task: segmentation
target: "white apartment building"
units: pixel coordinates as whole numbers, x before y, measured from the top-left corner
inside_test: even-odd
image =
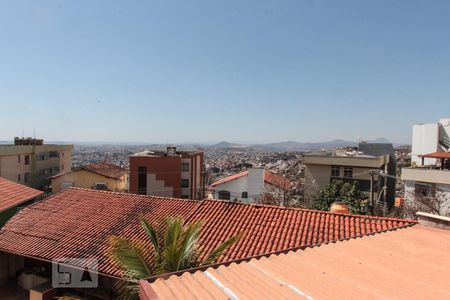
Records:
[[[436,158],[426,158],[422,159],[419,155],[427,154],[435,152],[444,152],[449,151],[450,145],[450,118],[442,118],[437,123],[417,124],[413,125],[411,158],[411,162],[417,166],[428,165],[432,165],[436,164]]]
[[[412,152],[412,168],[402,168],[402,179],[405,184],[405,204],[407,213],[416,209],[445,216],[450,216],[450,154],[449,150],[450,146],[450,118],[445,119],[441,119],[438,123],[413,125]],[[412,215],[406,215],[412,217]]]

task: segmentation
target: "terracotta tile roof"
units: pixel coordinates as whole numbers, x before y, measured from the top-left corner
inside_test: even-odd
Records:
[[[278,187],[282,188],[286,190],[290,187],[291,183],[288,179],[284,177],[274,173],[266,170],[264,174],[264,181]]]
[[[145,234],[138,222],[138,217],[142,212],[152,222],[159,221],[171,216],[179,215],[187,221],[204,220],[205,224],[200,239],[203,250],[209,251],[228,238],[240,232],[244,233],[243,238],[231,248],[219,261],[223,262],[236,259],[246,259],[254,256],[301,247],[357,237],[412,225],[416,223],[407,220],[335,214],[317,211],[285,208],[274,206],[251,205],[212,200],[197,201],[156,197],[74,188],[70,188],[45,200],[24,209],[10,220],[0,231],[0,250],[47,260],[57,257],[70,256],[97,257],[100,265],[99,271],[108,275],[117,276],[121,274],[119,268],[106,257],[107,240],[110,235],[120,235],[139,240],[145,240]]]
[[[201,203],[197,201],[154,197],[76,188],[70,188],[35,204],[25,208],[11,219],[0,231],[0,250],[34,257],[46,260],[59,257],[91,257],[99,259],[99,272],[118,277],[121,273],[119,267],[106,256],[108,237],[112,235],[119,235],[143,241],[145,235],[139,224],[139,215],[143,214],[152,222],[163,221],[166,217],[181,216],[185,218]]]
[[[93,163],[74,170],[68,173],[79,171],[77,170],[84,170],[98,174],[109,178],[116,179],[120,179],[123,175],[127,174],[128,170],[124,168],[117,166],[117,165],[105,162],[101,162],[97,163]],[[67,173],[61,173],[52,177],[52,178],[56,178],[66,174],[69,174]]]
[[[248,176],[248,171],[244,171],[230,176],[228,176],[219,180],[218,180],[211,184],[211,187],[214,187],[221,184],[246,176]]]
[[[97,163],[93,163],[83,167],[83,169],[108,177],[115,179],[120,179],[123,175],[127,174],[128,170],[124,168],[117,166],[117,165],[105,162],[101,162]]]
[[[435,152],[431,153],[421,155],[417,155],[420,157],[429,158],[435,158],[442,159],[440,158],[446,159],[450,159],[450,152]]]
[[[0,212],[4,211],[10,208],[17,206],[34,198],[42,194],[43,192],[12,181],[8,180],[4,178],[0,177]]]
[[[192,271],[170,276],[166,279],[159,279],[141,282],[141,300],[166,299],[328,299],[450,299],[450,286],[447,281],[450,276],[450,261],[447,256],[450,249],[450,231],[416,225],[416,226],[361,239],[332,243],[318,247],[270,256],[239,263],[232,263],[227,266],[210,267],[201,271]]]
[[[245,204],[216,200],[204,200],[188,220],[201,220],[205,222],[201,237],[201,244],[206,253],[212,250],[221,242],[240,232],[244,233],[244,237],[230,248],[221,261],[226,261],[250,257],[278,251],[325,243],[332,241],[344,240],[412,225],[416,222],[402,219],[392,219],[367,216],[336,214],[328,212],[302,209],[296,209],[265,205]]]
[[[273,185],[286,188],[287,190],[291,184],[291,182],[287,179],[279,175],[274,173],[267,170],[265,170],[264,173],[264,181]],[[232,181],[245,176],[248,176],[248,171],[244,171],[221,179],[211,184],[211,188],[221,184]]]

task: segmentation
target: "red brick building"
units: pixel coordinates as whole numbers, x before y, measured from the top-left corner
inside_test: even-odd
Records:
[[[204,199],[204,181],[203,152],[176,151],[176,147],[167,147],[167,151],[147,151],[130,156],[130,193],[179,198],[200,199]]]

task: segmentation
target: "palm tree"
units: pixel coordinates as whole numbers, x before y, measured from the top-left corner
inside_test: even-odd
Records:
[[[114,236],[110,237],[110,243],[109,254],[114,260],[120,264],[124,271],[123,280],[119,285],[119,291],[122,299],[137,299],[139,290],[138,284],[139,280],[160,274],[174,272],[209,264],[213,263],[241,237],[241,234],[231,237],[220,245],[207,255],[199,249],[199,238],[203,226],[203,222],[195,222],[183,225],[183,219],[179,217],[167,220],[163,230],[157,230],[141,215],[140,222],[152,246],[152,249],[148,249],[143,242],[132,241],[126,238]]]

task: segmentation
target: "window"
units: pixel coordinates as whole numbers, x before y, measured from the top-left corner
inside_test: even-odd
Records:
[[[106,182],[95,182],[95,189],[100,190],[107,190],[107,186]]]
[[[138,194],[147,194],[147,167],[138,167]]]
[[[248,192],[242,192],[241,197],[242,198],[248,198]]]
[[[220,192],[219,190],[218,196],[219,194],[219,199],[222,200],[230,200],[230,193],[229,191],[221,190]]]
[[[181,188],[188,188],[189,186],[189,180],[187,179],[182,179],[181,182]]]
[[[48,154],[49,159],[50,158],[53,158],[58,157],[58,152],[56,151],[50,151]]]
[[[338,166],[331,166],[331,177],[340,177],[340,167]]]
[[[29,155],[25,155],[25,165],[29,165],[30,163],[30,156]]]
[[[347,178],[352,178],[353,176],[353,168],[351,167],[344,167],[344,177]]]
[[[18,174],[18,182],[22,181],[21,180],[21,174]]]
[[[29,173],[27,172],[28,173],[24,173],[24,182],[27,183],[28,183],[29,179]]]
[[[182,172],[186,172],[189,171],[189,167],[190,167],[189,163],[185,162],[183,162],[182,165]]]
[[[415,194],[420,197],[420,196],[425,197],[434,197],[435,195],[435,190],[433,186],[428,184],[415,183]]]
[[[61,167],[61,170],[64,170],[64,165],[62,163]]]
[[[46,160],[47,158],[47,154],[48,153],[42,152],[38,154],[38,160]]]
[[[48,168],[48,174],[52,174],[53,172],[53,168],[49,167],[51,168]]]
[[[189,197],[189,195],[181,195],[181,198],[184,199],[188,199]]]
[[[18,155],[18,163],[21,163],[21,155]]]

